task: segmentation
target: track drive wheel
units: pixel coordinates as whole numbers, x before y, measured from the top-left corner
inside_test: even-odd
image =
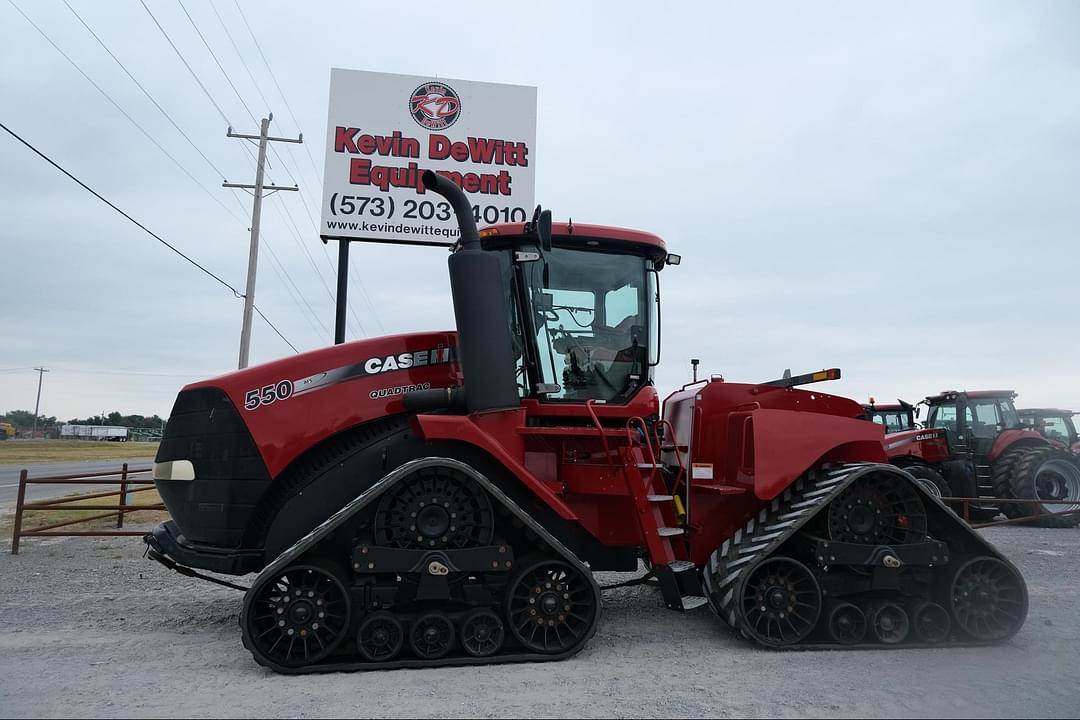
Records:
[[[822,597],[820,587],[812,572],[800,562],[784,556],[775,556],[760,563],[741,583],[738,609],[741,631],[761,644],[776,647],[793,645],[805,639],[815,628],[822,610]]]
[[[333,564],[321,560],[289,566],[248,591],[251,596],[245,604],[242,631],[245,645],[262,665],[297,668],[316,663],[328,657],[341,643],[349,629],[351,606],[345,586],[341,579],[345,575]]]
[[[420,470],[401,481],[382,498],[376,511],[374,524],[377,544],[385,546],[414,549],[466,548],[491,544],[493,538],[494,528],[492,505],[488,495],[470,478],[463,474],[447,468],[432,467]]]
[[[1049,513],[1080,510],[1080,464],[1070,452],[1050,447],[1024,448],[1023,454],[1013,466],[1010,481],[1012,497],[1048,501],[1067,501],[1071,504],[1015,504],[1016,517],[1038,517]],[[1040,517],[1032,522],[1040,526],[1067,528],[1080,524],[1080,512],[1071,515]]]
[[[517,574],[511,582],[507,603],[507,611],[513,636],[530,651],[545,654],[560,654],[574,650],[587,639],[597,614],[597,599],[588,580],[576,568],[560,560],[549,559],[530,564]]]
[[[1027,593],[1023,580],[1015,570],[1007,564],[995,558],[983,556],[972,559],[962,565],[953,577],[949,595],[952,614],[958,627],[975,640],[989,642],[1004,640],[1016,633],[1026,618],[1028,603]]]
[[[880,473],[858,478],[829,504],[827,517],[829,535],[832,541],[879,545],[893,545],[923,542],[927,534],[927,520],[925,507],[919,494],[903,476],[893,473]]]

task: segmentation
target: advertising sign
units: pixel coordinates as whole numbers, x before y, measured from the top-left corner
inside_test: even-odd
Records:
[[[421,182],[422,172],[430,169],[449,178],[467,193],[478,225],[527,221],[531,215],[534,199],[534,149],[536,128],[536,87],[348,70],[334,68],[331,75],[321,228],[321,237],[421,245],[454,245],[460,232],[450,205],[441,197],[426,191]]]

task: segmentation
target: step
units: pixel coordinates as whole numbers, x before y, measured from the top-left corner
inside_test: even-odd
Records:
[[[668,567],[675,573],[680,573],[696,569],[696,565],[692,562],[687,560],[676,560],[668,564]]]
[[[671,537],[680,536],[685,534],[685,530],[681,528],[660,527],[656,530],[660,537]]]
[[[659,469],[662,468],[662,465],[655,463],[638,463],[637,466],[638,469],[647,470]]]
[[[652,494],[647,496],[647,501],[652,502],[660,503],[669,502],[673,501],[674,496],[670,495],[656,495]]]
[[[700,596],[684,596],[681,598],[682,602],[682,609],[685,611],[690,611],[708,603],[707,598]]]

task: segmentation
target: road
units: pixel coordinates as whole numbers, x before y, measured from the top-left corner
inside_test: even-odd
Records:
[[[125,461],[132,467],[147,467],[152,461],[152,457],[115,460],[100,460],[56,463],[0,465],[0,510],[14,509],[17,501],[19,474],[23,468],[28,469],[31,477],[40,477],[81,473],[95,473],[119,469]],[[98,484],[54,484],[36,485],[32,484],[27,487],[26,500],[40,500],[77,492],[89,492],[95,490],[118,489],[116,485]]]

